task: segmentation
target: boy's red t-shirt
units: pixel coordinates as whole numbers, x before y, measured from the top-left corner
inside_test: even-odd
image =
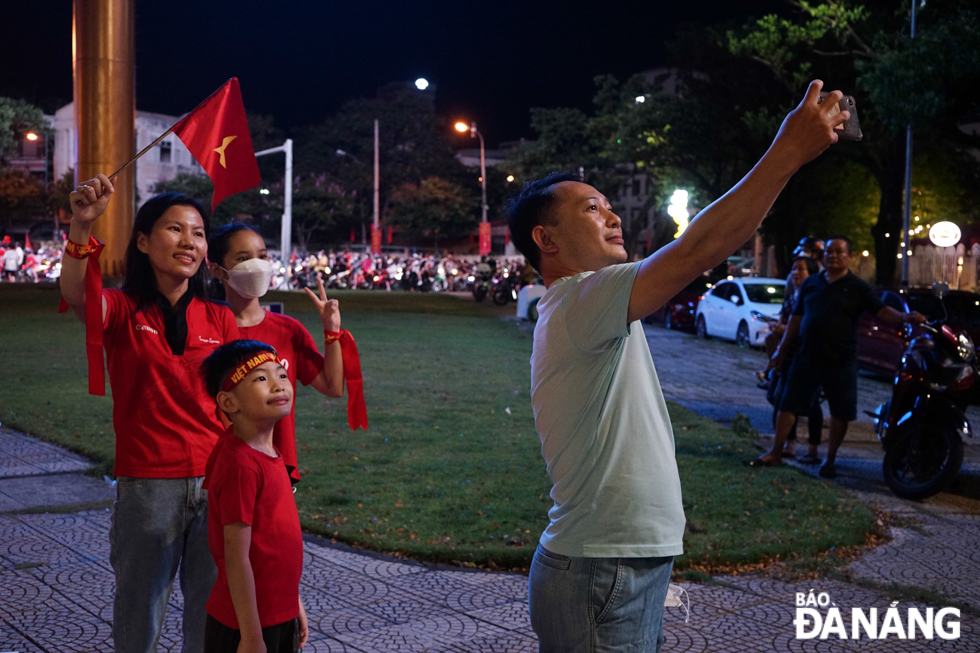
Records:
[[[294,401],[290,414],[282,419],[276,424],[274,434],[274,445],[284,458],[286,466],[291,468],[291,477],[296,481],[300,481],[295,438],[295,391],[298,386],[297,380],[308,386],[323,370],[324,358],[307,329],[296,319],[276,313],[268,312],[262,322],[250,327],[239,327],[240,338],[262,341],[273,346],[287,369],[287,374],[294,389]]]
[[[238,330],[233,313],[227,307],[193,298],[186,308],[187,336],[184,354],[174,356],[166,339],[162,312],[154,305],[136,312],[137,299],[119,290],[106,288],[103,292],[107,307],[104,329],[104,343],[113,402],[113,423],[116,444],[114,473],[118,476],[152,478],[184,478],[204,475],[206,463],[213,447],[224,428],[217,417],[214,400],[209,397],[199,370],[201,363],[215,348],[238,337]]]
[[[302,534],[289,476],[282,455],[274,458],[253,448],[232,433],[230,428],[214,448],[208,463],[204,486],[208,492],[208,528],[209,546],[219,572],[206,605],[206,612],[229,628],[240,629],[228,585],[225,558],[224,525],[242,522],[252,527],[249,558],[253,573],[258,611],[262,628],[272,626],[297,618],[299,612],[299,583],[302,571],[303,553]]]

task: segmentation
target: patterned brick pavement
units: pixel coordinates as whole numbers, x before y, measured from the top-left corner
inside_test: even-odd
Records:
[[[526,578],[522,575],[439,569],[325,545],[307,540],[301,591],[311,619],[311,639],[306,651],[352,652],[391,651],[519,652],[537,650],[528,619]],[[111,651],[112,576],[108,558],[108,510],[67,514],[0,514],[0,651]],[[828,592],[837,606],[886,609],[889,601],[877,592],[831,580],[789,585],[760,576],[716,578],[720,584],[703,585],[683,584],[689,593],[691,614],[686,624],[681,608],[668,608],[666,622],[667,651],[699,652],[848,651],[980,651],[980,620],[964,615],[959,640],[868,641],[802,640],[795,639],[794,606],[796,592]],[[895,541],[854,565],[857,573],[915,584],[933,574],[956,597],[977,606],[977,518],[971,514],[960,520],[955,507],[934,507],[942,517],[925,528],[947,528],[933,536],[897,532]],[[179,652],[182,600],[178,586],[174,588],[159,650]],[[908,538],[914,535],[929,543],[928,552],[907,548]],[[926,566],[916,561],[915,555],[927,555]],[[973,550],[964,548],[972,536]]]

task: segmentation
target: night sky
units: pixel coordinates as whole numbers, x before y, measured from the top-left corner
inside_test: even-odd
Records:
[[[137,109],[178,115],[191,109],[231,76],[239,76],[247,109],[271,115],[286,130],[321,120],[351,98],[373,95],[376,88],[390,82],[425,77],[436,86],[437,109],[448,117],[476,120],[491,147],[501,141],[533,136],[528,124],[530,107],[590,106],[595,75],[609,73],[621,78],[665,63],[665,44],[680,25],[741,21],[781,7],[781,0],[647,2],[614,0],[519,1],[361,0],[350,2],[303,0],[259,1],[245,0],[136,0]],[[71,2],[67,0],[4,0],[0,5],[0,94],[33,101],[49,112],[71,100]]]

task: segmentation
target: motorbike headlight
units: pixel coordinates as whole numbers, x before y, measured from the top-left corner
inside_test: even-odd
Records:
[[[972,362],[976,355],[975,346],[970,337],[965,333],[960,333],[957,337],[957,352],[961,358],[968,362]]]
[[[476,278],[472,275],[471,275],[467,277],[467,279],[469,282],[473,282],[475,279]]]

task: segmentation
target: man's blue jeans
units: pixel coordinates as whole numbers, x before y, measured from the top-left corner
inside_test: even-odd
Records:
[[[183,624],[183,653],[200,653],[203,649],[206,616],[205,605],[217,573],[208,545],[207,528],[207,492],[201,488],[203,477],[159,479],[119,477],[117,481],[117,495],[112,515],[110,534],[110,558],[116,581],[112,631],[116,653],[155,653],[173,583],[179,568],[181,589],[184,597]]]
[[[562,556],[551,552],[539,545],[534,555],[529,575],[529,607],[532,626],[539,639],[539,652],[546,653],[659,651],[663,642],[663,623],[664,605],[674,557],[642,558],[583,558]]]

